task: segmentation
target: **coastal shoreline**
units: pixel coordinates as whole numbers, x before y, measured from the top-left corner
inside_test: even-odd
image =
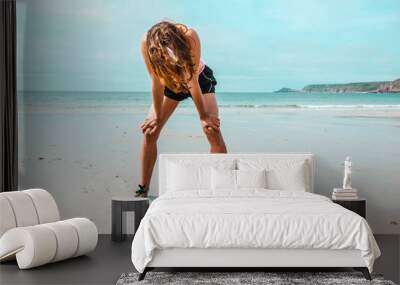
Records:
[[[274,92],[276,93],[297,92],[311,93],[315,92],[326,93],[380,93],[400,93],[400,78],[392,81],[361,82],[351,83],[327,84],[314,84],[308,85],[304,87],[300,90],[284,87]]]

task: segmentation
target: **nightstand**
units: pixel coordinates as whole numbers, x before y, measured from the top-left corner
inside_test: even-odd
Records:
[[[112,234],[111,236],[113,241],[121,241],[125,240],[126,236],[123,232],[123,213],[129,211],[135,212],[135,222],[134,220],[135,232],[136,232],[142,219],[144,216],[152,200],[156,198],[155,196],[150,196],[147,198],[135,197],[132,195],[127,196],[120,196],[112,197]]]
[[[349,200],[338,200],[332,199],[333,202],[340,205],[345,208],[354,212],[361,216],[361,217],[366,218],[366,199],[359,198],[361,199]]]

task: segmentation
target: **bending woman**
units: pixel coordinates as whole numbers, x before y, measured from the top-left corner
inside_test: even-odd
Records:
[[[157,156],[157,141],[163,127],[176,108],[180,101],[191,97],[195,104],[198,113],[201,126],[209,142],[211,153],[226,153],[227,151],[220,129],[220,121],[218,117],[218,108],[215,96],[215,87],[217,83],[210,68],[204,64],[200,57],[201,53],[200,40],[196,32],[182,24],[176,24],[164,21],[153,26],[146,34],[142,41],[141,46],[143,58],[152,82],[152,106],[141,127],[144,137],[141,148],[141,181],[136,192],[136,196],[146,197],[149,190],[149,184]]]

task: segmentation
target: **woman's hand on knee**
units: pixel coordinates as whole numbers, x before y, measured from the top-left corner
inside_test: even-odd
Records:
[[[206,117],[201,119],[201,125],[203,130],[206,134],[210,134],[214,132],[219,132],[220,130],[220,121],[218,117],[213,115],[207,115]]]
[[[155,133],[159,127],[160,125],[160,121],[158,118],[154,117],[150,117],[145,119],[141,126],[142,132],[145,135],[151,135]]]

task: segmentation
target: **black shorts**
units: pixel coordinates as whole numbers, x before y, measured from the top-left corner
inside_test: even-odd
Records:
[[[198,79],[202,94],[213,93],[215,93],[215,85],[217,85],[217,82],[213,74],[213,70],[206,65],[205,65],[203,70],[199,75],[199,79]],[[167,97],[176,101],[181,101],[189,97],[192,97],[190,93],[179,92],[181,93],[175,93],[171,90],[165,86],[164,91],[164,95]]]

